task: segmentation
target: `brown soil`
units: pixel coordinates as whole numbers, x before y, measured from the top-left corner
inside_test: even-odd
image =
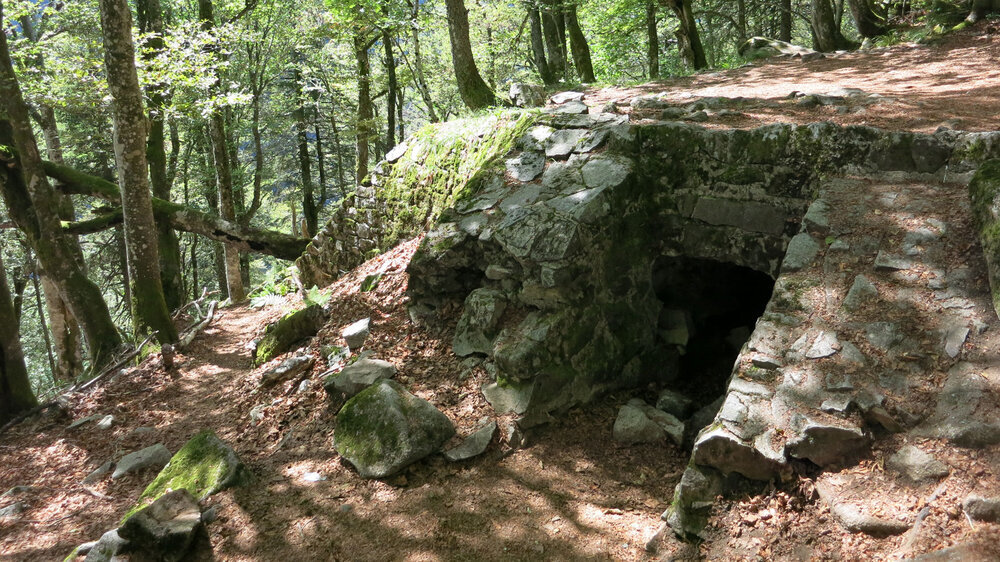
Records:
[[[262,392],[256,390],[261,368],[252,369],[248,344],[271,322],[302,303],[290,302],[261,309],[243,306],[225,309],[167,373],[155,357],[117,376],[92,393],[70,397],[72,420],[96,413],[116,416],[114,428],[102,432],[90,425],[68,430],[69,418],[36,417],[0,437],[0,491],[19,485],[33,486],[27,510],[16,520],[0,521],[0,560],[55,560],[114,526],[154,475],[152,470],[85,488],[78,483],[102,463],[160,441],[173,452],[200,429],[210,428],[233,446],[255,475],[252,486],[221,492],[205,502],[219,506],[219,515],[199,544],[195,559],[242,560],[628,560],[707,556],[713,559],[891,559],[900,539],[875,539],[839,530],[814,497],[810,479],[721,501],[714,510],[711,540],[695,548],[665,536],[651,555],[643,547],[661,526],[660,517],[687,462],[686,453],[669,445],[622,446],[609,438],[617,407],[631,396],[654,397],[652,388],[613,395],[529,433],[527,448],[510,449],[502,428],[485,455],[456,465],[435,456],[386,481],[361,479],[332,449],[335,418],[318,378],[324,362],[318,361],[311,388],[297,393],[291,381]],[[854,87],[893,98],[858,113],[837,114],[829,107],[803,109],[787,102],[712,121],[711,126],[749,127],[767,123],[827,120],[926,131],[957,117],[959,129],[994,130],[1000,107],[1000,71],[995,68],[1000,41],[984,26],[929,46],[900,46],[876,53],[843,55],[809,63],[783,59],[723,73],[704,74],[635,88],[589,91],[587,102],[597,106],[649,92],[668,90],[678,104],[703,96],[754,97],[779,101],[793,90],[821,93],[834,87]],[[305,350],[318,355],[319,345],[340,344],[341,328],[361,318],[372,317],[372,336],[365,348],[399,366],[399,381],[443,410],[465,436],[491,411],[477,390],[488,376],[478,368],[468,369],[450,352],[451,328],[415,327],[406,314],[406,265],[420,240],[413,240],[355,270],[332,286],[332,321]],[[953,504],[975,479],[996,483],[999,458],[949,450],[947,462],[961,472],[963,487],[930,512],[927,535],[913,552],[924,552],[960,539],[1000,540],[995,528],[964,529]],[[899,448],[891,439],[878,443],[873,457],[850,470],[880,471],[880,451]],[[374,271],[386,274],[375,292],[358,293],[360,282]],[[251,421],[250,409],[266,404],[262,421]],[[929,491],[919,490],[908,505],[917,509]],[[316,471],[326,479],[310,483],[303,476]]]

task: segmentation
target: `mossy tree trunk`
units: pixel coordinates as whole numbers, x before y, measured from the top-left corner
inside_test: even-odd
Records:
[[[154,196],[167,201],[171,200],[171,177],[168,173],[167,158],[165,147],[165,124],[164,111],[167,101],[163,85],[155,84],[146,87],[146,94],[149,100],[149,131],[146,147],[146,153],[151,187]],[[160,275],[164,296],[168,309],[173,310],[181,306],[183,299],[181,254],[179,241],[173,229],[162,221],[157,221],[156,227],[159,249]],[[162,9],[159,0],[138,0],[136,4],[138,25],[140,32],[148,34],[146,41],[145,60],[151,60],[164,50]],[[175,154],[179,147],[174,143],[171,147]]]
[[[469,34],[468,12],[463,0],[446,0],[447,16],[453,66],[460,95],[466,106],[474,110],[489,107],[495,104],[496,100],[493,92],[480,75],[473,56]]]
[[[0,424],[4,423],[18,414],[35,406],[37,402],[30,385],[19,339],[18,326],[2,260],[2,255],[0,255]]]
[[[369,144],[372,132],[373,110],[370,90],[371,72],[368,48],[371,44],[371,40],[367,38],[363,32],[357,31],[353,39],[353,46],[358,75],[358,96],[356,134],[356,183],[364,182],[368,174]]]
[[[792,11],[791,0],[780,0],[779,29],[778,37],[780,41],[791,42],[792,24]]]
[[[589,46],[579,24],[576,12],[576,6],[571,4],[564,8],[565,21],[575,66],[580,79],[583,83],[592,83],[596,81],[593,68]]]
[[[123,215],[132,301],[132,315],[136,335],[152,331],[161,343],[175,343],[178,335],[165,301],[160,275],[157,229],[154,221],[149,183],[149,168],[146,157],[146,119],[135,64],[135,53],[131,34],[132,20],[127,0],[100,0],[101,24],[105,50],[105,66],[112,98],[114,129],[114,145]],[[162,121],[159,141],[162,145]],[[165,180],[165,160],[163,174]]]
[[[541,20],[542,34],[544,38],[548,60],[548,66],[555,84],[565,78],[566,62],[565,53],[561,46],[562,41],[559,32],[557,23],[553,12],[554,8],[550,7],[546,7],[541,10]]]
[[[0,159],[7,161],[0,168],[0,188],[10,216],[24,233],[42,265],[59,287],[59,291],[80,323],[95,366],[102,366],[110,360],[113,353],[121,344],[121,339],[99,288],[87,277],[81,251],[75,238],[65,235],[61,229],[58,200],[45,175],[25,104],[11,62],[5,34],[0,33],[0,101],[9,121],[0,121],[0,146],[13,147],[14,151],[0,154]],[[0,5],[0,26],[4,17]]]

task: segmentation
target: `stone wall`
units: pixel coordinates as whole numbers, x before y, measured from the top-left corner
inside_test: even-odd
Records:
[[[537,117],[537,112],[501,114],[429,125],[395,147],[362,183],[338,205],[330,219],[309,245],[297,263],[300,280],[305,287],[328,285],[343,273],[401,241],[427,230],[456,198],[474,186],[481,171],[509,151],[513,142]]]

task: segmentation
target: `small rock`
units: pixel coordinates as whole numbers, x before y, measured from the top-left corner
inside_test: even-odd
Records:
[[[925,480],[934,480],[942,478],[949,474],[949,469],[946,465],[929,454],[912,445],[906,445],[888,459],[886,466],[914,482],[919,482]]]
[[[910,269],[913,265],[912,261],[906,258],[888,253],[880,249],[876,256],[874,264],[876,271],[897,271]]]
[[[816,199],[809,207],[803,218],[803,226],[805,230],[811,233],[821,235],[825,235],[830,232],[829,215],[830,206],[827,202],[821,199]]]
[[[393,364],[383,360],[364,358],[346,367],[339,373],[330,375],[324,381],[324,389],[332,396],[351,397],[379,381],[392,378],[396,374],[397,370]]]
[[[805,353],[805,357],[811,359],[817,359],[831,356],[839,351],[842,347],[835,333],[830,331],[822,331],[816,338],[812,345]]]
[[[213,522],[218,519],[218,505],[212,505],[202,512],[201,517],[202,523],[209,524]]]
[[[506,160],[506,167],[512,176],[519,181],[528,182],[533,180],[543,173],[545,166],[545,155],[540,152],[526,150],[516,157]]]
[[[171,455],[168,449],[162,444],[157,444],[126,455],[119,460],[112,475],[112,479],[117,479],[125,475],[142,469],[151,467],[159,469],[166,465],[171,460]]]
[[[554,110],[549,110],[548,112],[556,114],[562,114],[575,115],[588,113],[589,108],[585,103],[577,101],[570,101],[557,106]]]
[[[444,452],[444,456],[450,461],[455,462],[471,458],[483,453],[489,445],[492,440],[497,428],[496,421],[492,421],[485,426],[481,428],[468,437],[459,445]]]
[[[552,95],[550,99],[553,104],[564,104],[568,102],[582,102],[585,96],[585,94],[581,92],[571,91],[567,91],[561,92]]]
[[[108,472],[110,472],[115,463],[108,461],[93,471],[84,478],[81,483],[85,485],[93,484],[103,479]]]
[[[342,335],[351,350],[356,350],[363,346],[370,333],[370,318],[365,318],[350,325],[343,330]]]
[[[694,405],[693,401],[686,396],[676,391],[669,389],[664,389],[659,394],[656,404],[656,409],[672,415],[679,419],[686,419],[692,412]]]
[[[970,331],[968,325],[956,325],[948,328],[944,335],[944,343],[945,351],[949,357],[954,358],[958,356]]]
[[[17,519],[21,513],[27,509],[27,504],[19,501],[0,509],[0,521],[5,521]]]
[[[95,414],[82,418],[78,419],[72,422],[66,429],[74,429],[82,425],[102,418],[101,414]]]
[[[797,271],[809,266],[813,261],[818,253],[820,248],[819,244],[813,237],[806,233],[799,233],[791,239],[788,245],[784,259],[781,268],[783,272],[790,272]]]
[[[129,542],[119,535],[117,528],[104,533],[98,541],[92,545],[88,552],[84,562],[109,562],[115,559],[117,554],[123,551]]]
[[[910,524],[906,522],[878,517],[865,513],[855,506],[848,503],[837,503],[831,506],[831,512],[845,529],[852,532],[859,532],[878,537],[882,537],[901,534],[909,530]]]
[[[626,404],[621,407],[613,427],[613,440],[623,443],[642,443],[660,441],[666,437],[666,433],[657,423],[650,419],[642,409],[634,405]]]
[[[700,110],[684,116],[682,120],[686,121],[695,122],[704,122],[708,121],[709,117],[706,111]]]
[[[1000,522],[1000,497],[986,498],[975,495],[970,495],[963,501],[963,510],[974,520],[995,523]]]
[[[792,457],[809,460],[821,467],[826,467],[839,464],[849,459],[860,455],[867,451],[868,439],[861,429],[853,426],[819,421],[806,420],[799,432],[799,436],[791,439],[786,443],[786,452]]]
[[[870,280],[865,276],[860,274],[855,277],[854,281],[843,302],[843,306],[849,311],[857,311],[868,299],[872,299],[878,297],[878,290]]]
[[[130,548],[165,561],[177,561],[186,559],[187,552],[194,541],[195,533],[202,525],[200,509],[194,497],[185,488],[166,493],[151,504],[132,515],[122,524],[118,531],[121,537],[129,542]]]
[[[312,367],[315,362],[315,358],[311,355],[295,355],[284,360],[276,366],[268,370],[261,374],[259,386],[263,388],[269,387],[284,381],[304,372]]]
[[[95,427],[101,430],[107,430],[111,428],[115,420],[114,416],[109,414],[105,416],[98,421]]]
[[[250,410],[249,415],[250,419],[254,422],[259,422],[263,419],[264,413],[267,407],[267,404],[260,404],[255,406]]]
[[[389,163],[394,163],[400,159],[406,152],[408,148],[408,144],[406,142],[402,142],[391,149],[385,156],[385,160]]]

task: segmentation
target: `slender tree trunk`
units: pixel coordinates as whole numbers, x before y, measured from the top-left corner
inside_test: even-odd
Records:
[[[167,101],[161,84],[154,84],[146,87],[146,94],[150,102],[149,111],[149,131],[146,147],[146,157],[149,169],[149,177],[153,195],[164,200],[171,200],[171,180],[168,172],[167,157],[165,149],[165,124],[164,111]],[[178,238],[170,226],[157,221],[156,227],[160,264],[160,273],[164,296],[169,311],[181,307],[183,298],[181,272],[181,254]],[[153,59],[165,49],[165,43],[162,37],[163,29],[162,13],[159,0],[140,0],[136,2],[138,26],[141,32],[149,34],[146,45],[145,58],[149,60]],[[175,154],[177,146],[172,147]]]
[[[574,61],[577,71],[582,82],[587,83],[592,83],[596,81],[592,64],[589,46],[578,22],[575,5],[568,5],[565,9],[564,15]]]
[[[370,89],[370,62],[368,52],[368,40],[360,33],[354,36],[354,52],[357,65],[358,77],[358,99],[356,133],[357,156],[356,161],[356,182],[363,182],[368,173],[369,149],[373,117],[373,113]]]
[[[550,8],[542,9],[541,16],[542,33],[544,37],[548,60],[549,69],[555,82],[561,81],[565,76],[566,62],[559,44],[561,42],[557,25]]]
[[[5,423],[20,413],[34,407],[37,403],[29,381],[19,337],[18,323],[15,316],[1,255],[0,256],[0,424]]]
[[[542,28],[541,17],[537,8],[534,4],[529,2],[526,5],[528,13],[530,34],[530,39],[533,62],[540,77],[545,85],[550,86],[556,84],[558,80],[548,62],[545,52],[545,46]]]
[[[160,276],[156,225],[154,221],[148,177],[149,171],[146,156],[146,125],[141,92],[138,82],[131,31],[132,22],[130,9],[126,0],[100,0],[101,20],[105,50],[105,67],[113,100],[114,142],[122,206],[133,299],[131,305],[136,336],[148,330],[155,332],[160,343],[172,343],[177,341],[177,333],[165,301]],[[156,165],[161,178],[165,183],[165,160]],[[162,118],[159,133],[159,151],[162,155]]]
[[[236,216],[233,188],[232,168],[229,156],[224,113],[220,108],[214,108],[209,120],[209,134],[215,170],[218,193],[219,213],[224,220],[235,222]],[[223,245],[227,295],[231,303],[243,302],[246,298],[240,267],[239,249],[233,244],[229,243]],[[214,25],[213,7],[211,0],[199,0],[199,16],[205,29],[211,29]],[[217,76],[215,89],[219,88]]]
[[[44,294],[48,312],[50,332],[52,336],[52,346],[56,359],[52,377],[58,381],[73,381],[83,370],[82,344],[75,320],[66,303],[60,296],[55,282],[47,275],[43,273],[41,277],[41,287]]]
[[[341,193],[342,198],[346,197],[346,188],[345,169],[343,159],[343,154],[341,150],[341,144],[337,119],[335,109],[332,109],[330,115],[331,126],[333,135],[334,145],[334,150],[336,155],[337,163],[338,187]]]
[[[656,15],[657,11],[657,5],[655,1],[649,0],[646,5],[647,56],[647,63],[649,70],[649,79],[654,80],[659,79],[659,40]]]
[[[425,77],[420,49],[419,30],[419,14],[420,0],[412,0],[410,4],[412,9],[411,14],[411,43],[413,51],[413,70],[416,78],[417,88],[427,108],[428,114],[428,120],[432,123],[438,122],[439,118],[435,110],[433,100]]]
[[[743,45],[747,39],[747,13],[746,0],[737,0],[737,47]]]
[[[384,48],[385,64],[385,68],[387,76],[387,107],[386,111],[387,119],[386,145],[387,151],[392,149],[396,144],[395,134],[396,126],[396,108],[398,84],[396,72],[396,64],[392,47],[392,34],[387,30],[383,30],[382,35],[382,39]]]
[[[43,266],[57,283],[61,294],[82,326],[94,366],[103,366],[120,345],[121,340],[99,288],[87,278],[81,252],[76,240],[61,233],[58,199],[43,171],[40,157],[29,119],[27,107],[24,102],[12,67],[5,33],[0,33],[0,101],[10,121],[0,122],[0,146],[13,147],[16,152],[2,151],[0,158],[7,161],[0,169],[0,186],[10,217],[24,233]],[[2,5],[0,5],[0,22],[2,22]]]
[[[302,187],[302,201],[307,237],[315,236],[318,226],[318,210],[316,206],[311,170],[311,158],[308,148],[308,125],[306,113],[306,101],[304,91],[303,77],[300,70],[296,67],[295,72],[296,93],[298,100],[295,112],[297,145]]]
[[[787,42],[791,42],[792,22],[791,0],[780,0],[780,13],[779,36],[779,40]]]
[[[314,126],[315,138],[315,148],[317,156],[317,164],[319,188],[319,207],[322,208],[326,203],[328,197],[326,175],[324,159],[323,146],[322,142],[318,116]]]
[[[42,278],[41,282],[49,315],[52,340],[57,358],[56,364],[52,371],[54,379],[58,381],[72,381],[83,369],[82,345],[77,321],[61,296],[56,285],[40,267]],[[63,152],[54,109],[50,105],[44,104],[39,107],[36,118],[43,133],[48,159],[58,164],[63,164]],[[70,221],[75,220],[75,210],[71,198],[56,194],[62,220]]]
[[[460,95],[466,106],[473,110],[488,107],[494,105],[496,100],[493,92],[481,77],[475,62],[469,37],[468,13],[463,0],[446,0],[449,33],[451,44],[452,61]]]
[[[56,377],[56,364],[53,352],[53,348],[51,340],[49,336],[49,328],[45,316],[45,308],[43,305],[39,280],[40,275],[32,275],[32,283],[35,294],[36,308],[36,312],[38,316],[45,345],[50,371],[50,376],[55,383],[58,379]],[[73,379],[62,379],[66,381]]]

